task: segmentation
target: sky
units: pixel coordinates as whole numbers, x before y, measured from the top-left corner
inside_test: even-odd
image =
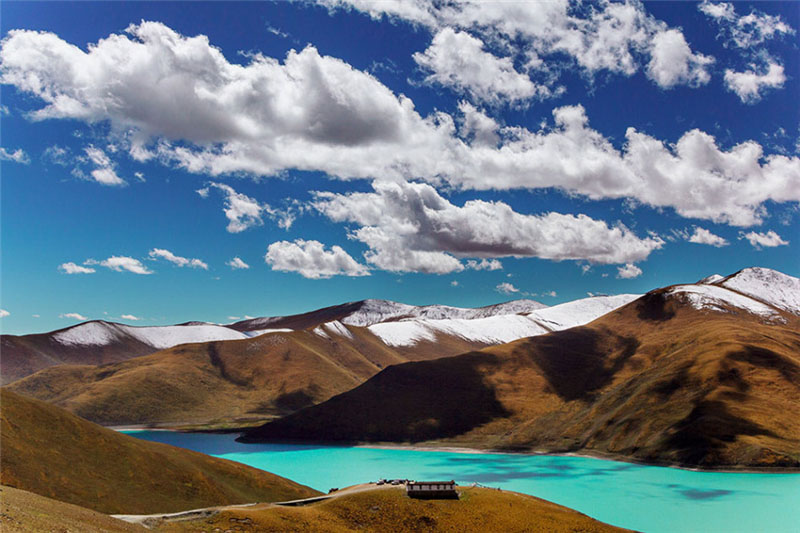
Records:
[[[292,314],[365,298],[471,307],[528,297],[549,305],[597,294],[639,293],[758,265],[800,277],[800,52],[800,2],[464,2],[325,0],[318,2],[1,2],[0,7],[0,328],[11,335],[48,331],[93,318],[143,325],[203,321],[226,323],[248,317]]]

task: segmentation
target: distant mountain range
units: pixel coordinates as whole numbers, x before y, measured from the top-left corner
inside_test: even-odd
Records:
[[[245,433],[242,441],[308,440],[362,442],[417,442],[517,450],[582,451],[623,456],[654,462],[711,467],[800,467],[800,315],[800,280],[771,270],[752,268],[727,277],[713,277],[696,284],[674,286],[652,291],[584,326],[533,337],[458,356],[389,367],[353,390]]]
[[[378,300],[354,302],[293,316],[260,318],[224,325],[198,323],[144,328],[94,321],[46,334],[3,338],[3,373],[6,378],[25,374],[34,362],[43,368],[8,385],[10,390],[59,405],[85,418],[107,425],[140,424],[243,426],[274,420],[243,435],[246,441],[286,439],[374,442],[418,442],[520,450],[589,451],[654,461],[698,465],[799,466],[800,456],[800,419],[793,415],[800,404],[800,280],[773,270],[752,267],[728,276],[713,275],[696,283],[658,288],[644,295],[600,296],[548,307],[527,299],[476,309],[435,306],[418,307]]]

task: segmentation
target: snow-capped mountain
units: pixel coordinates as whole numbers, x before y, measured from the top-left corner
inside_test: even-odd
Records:
[[[522,314],[501,314],[475,318],[430,319],[425,317],[383,322],[371,325],[367,328],[389,346],[410,346],[422,341],[435,341],[438,335],[449,335],[484,344],[498,344],[585,324],[607,313],[632,301],[642,295],[625,294],[614,296],[600,296],[573,301],[551,307],[544,307]],[[512,305],[505,310],[514,309]]]
[[[186,325],[164,326],[149,326],[139,327],[102,321],[91,321],[58,332],[53,335],[53,339],[57,342],[65,345],[78,346],[99,346],[127,340],[131,338],[157,349],[163,349],[186,343],[243,339],[249,336],[245,334],[220,325],[190,323]]]
[[[714,283],[717,285],[747,295],[794,314],[800,315],[800,279],[771,269],[755,267],[745,269]]]

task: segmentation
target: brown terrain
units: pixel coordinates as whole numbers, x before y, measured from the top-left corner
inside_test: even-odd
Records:
[[[0,484],[105,513],[131,513],[136,514],[178,511],[207,506],[264,501],[281,501],[318,495],[317,491],[278,476],[237,463],[162,444],[143,441],[99,426],[46,403],[20,396],[2,388],[0,394],[1,409],[0,414]]]
[[[714,468],[761,467],[799,468],[800,460],[800,317],[783,312],[778,320],[767,321],[735,307],[717,311],[694,309],[683,296],[661,288],[587,325],[456,356],[389,367],[357,388],[322,403],[248,431],[241,439],[246,442],[288,440],[417,443],[526,451],[581,452],[608,454],[636,460]]]
[[[242,425],[281,416],[320,402],[355,387],[388,366],[406,362],[453,355],[483,346],[455,337],[442,335],[434,342],[423,342],[411,347],[395,348],[388,346],[365,328],[348,326],[353,338],[329,332],[327,339],[310,331],[276,332],[248,339],[185,344],[126,361],[101,365],[61,365],[48,368],[10,384],[8,388],[18,393],[55,404],[96,423],[107,425],[199,424]]]

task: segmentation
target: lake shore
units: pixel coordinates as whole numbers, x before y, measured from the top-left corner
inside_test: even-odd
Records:
[[[514,450],[435,445],[356,442],[352,443],[334,442],[299,441],[292,444],[312,444],[332,446],[434,452],[439,452],[469,454],[497,454],[535,456],[543,455],[552,456],[572,456],[615,461],[648,466],[657,466],[697,472],[720,473],[747,473],[762,474],[766,473],[783,474],[800,474],[800,468],[774,467],[732,467],[728,465],[716,467],[699,467],[695,465],[672,462],[643,461],[632,457],[619,454],[589,450],[571,452],[540,450]],[[142,425],[126,425],[122,426],[108,426],[108,428],[117,431],[159,431],[185,433],[217,433],[222,434],[237,433],[241,430],[226,429],[222,430],[188,430],[182,427],[150,427]]]

